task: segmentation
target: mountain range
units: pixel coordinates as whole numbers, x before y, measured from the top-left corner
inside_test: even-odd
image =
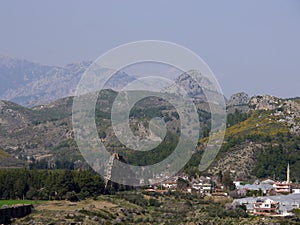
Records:
[[[62,67],[43,66],[23,60],[0,57],[0,77],[1,81],[0,92],[1,98],[6,100],[0,100],[0,167],[21,167],[30,165],[39,168],[63,168],[68,166],[77,167],[86,166],[74,140],[72,125],[72,107],[74,90],[83,72],[91,64],[87,62],[75,63]],[[227,128],[223,145],[216,159],[205,173],[216,174],[220,171],[231,170],[237,178],[262,177],[274,177],[280,179],[285,176],[285,169],[288,162],[290,162],[292,178],[300,179],[300,98],[288,99],[283,99],[267,95],[250,97],[245,93],[241,92],[230,97],[227,101]],[[172,147],[176,146],[178,135],[180,135],[180,119],[174,107],[161,99],[152,97],[139,102],[130,112],[130,121],[133,134],[143,137],[151,136],[148,130],[149,120],[154,117],[163,117],[167,125],[168,132],[163,144],[153,151],[137,154],[133,151],[124,147],[118,140],[111,126],[110,111],[119,87],[135,79],[133,76],[120,72],[117,77],[111,84],[112,89],[103,90],[98,99],[95,115],[99,136],[109,150],[123,155],[128,163],[139,165],[152,164],[167,156],[172,151]],[[210,114],[202,90],[195,86],[186,73],[178,77],[176,82],[184,87],[189,95],[199,97],[195,104],[198,111],[201,130],[198,147],[189,163],[185,166],[184,171],[189,174],[194,174],[200,162],[203,150],[207,142],[210,126]]]
[[[9,100],[22,105],[30,107],[49,103],[58,99],[70,96],[74,96],[77,85],[86,69],[91,65],[91,62],[85,61],[72,63],[63,67],[53,66],[47,66],[25,60],[2,56],[0,56],[0,77],[1,81],[0,88],[0,99]],[[117,72],[108,83],[105,87],[117,90],[129,82],[133,81],[135,78],[123,72]]]

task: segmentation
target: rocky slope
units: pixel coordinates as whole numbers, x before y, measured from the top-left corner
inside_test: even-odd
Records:
[[[300,156],[300,132],[299,128],[300,124],[300,101],[296,99],[292,100],[288,99],[282,99],[267,95],[262,96],[255,96],[250,99],[248,106],[251,110],[247,119],[239,123],[229,127],[226,132],[225,142],[217,160],[216,160],[208,171],[215,174],[219,171],[231,170],[238,178],[247,177],[254,174],[257,169],[258,160],[262,160],[266,161],[266,165],[274,166],[274,169],[281,164],[286,165],[288,161],[292,162],[293,176],[299,176],[298,169],[300,164],[297,158]],[[275,155],[274,162],[267,162],[268,155],[263,156],[265,154],[265,149],[277,149],[277,147],[281,148],[282,154],[286,156],[284,159],[279,155]],[[265,168],[266,171],[270,169]]]
[[[73,139],[72,122],[72,107],[73,97],[68,97],[56,101],[48,105],[31,108],[27,108],[8,101],[0,101],[0,148],[10,156],[23,160],[23,162],[37,161],[43,159],[47,159],[49,165],[58,159],[73,161],[80,160],[81,156]],[[148,99],[149,105],[142,101],[131,111],[131,125],[134,133],[142,138],[146,137],[155,138],[152,133],[149,133],[148,126],[149,117],[150,118],[164,114],[168,119],[167,125],[171,132],[175,134],[178,130],[177,114],[172,113],[174,110],[169,103],[160,100],[156,98]],[[96,120],[99,136],[109,149],[115,151],[122,150],[123,147],[116,137],[110,123],[110,110],[117,93],[111,90],[103,90],[101,93],[97,103]],[[0,160],[0,168],[4,162]]]

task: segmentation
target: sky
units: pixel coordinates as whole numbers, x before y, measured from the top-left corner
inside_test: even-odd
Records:
[[[173,42],[186,47],[198,54],[210,67],[218,80],[225,95],[229,96],[233,93],[244,91],[250,95],[263,94],[269,94],[281,97],[291,97],[300,96],[299,86],[300,82],[300,0],[254,0],[242,1],[238,0],[218,1],[163,1],[159,0],[143,1],[114,1],[63,1],[55,0],[47,1],[29,0],[25,1],[9,0],[0,2],[0,54],[29,60],[48,65],[65,65],[72,62],[84,60],[94,60],[107,51],[121,44],[134,41],[154,39]]]

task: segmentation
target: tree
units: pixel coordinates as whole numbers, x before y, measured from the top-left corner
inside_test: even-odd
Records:
[[[27,184],[26,177],[22,176],[21,176],[15,181],[15,185],[14,187],[16,196],[20,199],[23,199],[26,193],[29,189],[29,188]]]
[[[180,177],[179,177],[177,181],[177,188],[178,190],[182,190],[186,189],[189,185],[189,182],[188,181],[183,179]]]
[[[64,170],[64,172],[60,174],[59,175],[57,180],[56,191],[57,189],[57,194],[60,199],[68,192],[75,190],[75,185],[74,178],[71,171],[69,170]]]
[[[159,207],[161,204],[158,200],[154,198],[150,198],[149,201],[149,206],[152,206]]]
[[[222,182],[223,176],[221,169],[218,173],[218,181],[221,182]]]
[[[229,170],[225,171],[222,177],[222,182],[225,190],[227,190],[231,191],[235,189],[235,184],[234,184],[229,171],[227,171]]]

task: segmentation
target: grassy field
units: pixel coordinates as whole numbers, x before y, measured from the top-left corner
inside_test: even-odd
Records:
[[[45,201],[41,201],[25,200],[0,200],[0,207],[4,206],[2,205],[7,205],[9,206],[17,204],[36,204],[44,202]]]
[[[221,225],[230,224],[234,225],[249,224],[298,224],[295,218],[274,218],[249,216],[240,208],[225,210],[225,204],[232,200],[225,197],[212,197],[205,199],[195,195],[174,192],[162,194],[158,193],[151,193],[136,191],[129,191],[127,192],[121,192],[115,195],[103,195],[93,199],[88,199],[77,202],[72,202],[64,200],[58,201],[49,201],[35,206],[35,210],[29,215],[23,218],[18,219],[12,224],[29,224],[30,220],[37,224],[51,224],[55,225],[62,224],[87,224],[91,225],[104,224],[199,224],[216,224]],[[150,204],[149,199],[156,200],[150,202],[158,204]]]

